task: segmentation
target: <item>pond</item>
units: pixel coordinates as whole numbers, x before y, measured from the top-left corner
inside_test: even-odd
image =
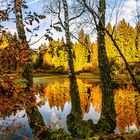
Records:
[[[38,105],[38,109],[44,121],[46,126],[52,129],[64,128],[67,132],[68,130],[66,123],[67,116],[70,114],[71,108],[71,100],[69,90],[69,79],[65,76],[47,76],[43,77],[34,77],[34,85],[38,88],[40,92],[36,96],[36,104]],[[138,131],[138,126],[135,109],[135,97],[137,93],[129,86],[124,87],[116,89],[114,92],[115,96],[115,106],[117,115],[116,118],[117,126],[114,131],[117,133],[130,132],[134,133]],[[102,99],[101,91],[99,83],[93,79],[82,79],[78,78],[77,81],[80,94],[80,102],[82,113],[83,120],[87,120],[91,119],[95,125],[100,118],[101,111],[102,105]],[[0,118],[0,139],[3,139],[3,133],[7,133],[7,137],[11,139],[18,140],[25,137],[32,138],[32,130],[29,124],[32,118],[31,116],[27,114],[27,112],[23,107],[22,111],[15,111],[12,115],[6,114]],[[1,110],[1,114],[5,111]],[[8,131],[12,132],[9,135]]]

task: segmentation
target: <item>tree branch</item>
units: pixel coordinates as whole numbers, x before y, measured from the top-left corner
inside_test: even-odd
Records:
[[[85,8],[82,8],[84,9],[80,12],[81,13],[76,16],[69,19],[69,23],[72,19],[73,20],[80,17],[85,11]]]

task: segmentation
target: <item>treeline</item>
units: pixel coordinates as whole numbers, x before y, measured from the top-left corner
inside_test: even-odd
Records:
[[[139,73],[138,67],[139,67],[140,58],[139,54],[140,48],[140,36],[137,36],[137,32],[139,25],[140,27],[140,23],[139,23],[134,27],[133,27],[123,19],[118,24],[115,28],[112,27],[110,23],[108,23],[106,27],[109,31],[111,34],[112,32],[115,39],[126,59],[130,65],[131,69],[133,70],[137,73]],[[45,70],[57,72],[66,72],[68,68],[67,63],[67,57],[66,48],[64,43],[64,39],[62,38],[63,39],[54,40],[50,41],[48,45],[44,44],[41,45],[38,52],[34,53],[33,58],[33,62],[35,70],[36,69],[40,68],[44,68]],[[81,29],[78,34],[78,38],[76,42],[72,44],[73,55],[75,70],[77,72],[91,72],[98,69],[98,59],[97,42],[92,43],[90,36],[85,33],[83,29]],[[125,65],[121,57],[108,35],[105,35],[106,49],[111,68],[112,72],[117,73],[117,72],[122,73],[126,72],[125,71]]]
[[[67,73],[68,66],[67,63],[67,55],[65,43],[63,36],[61,39],[49,41],[48,45],[46,44],[41,44],[41,45],[37,51],[33,50],[32,51],[32,57],[31,57],[33,64],[34,70],[37,72],[50,72],[63,73]],[[113,33],[113,35],[122,52],[130,65],[131,69],[135,71],[136,74],[140,72],[139,68],[138,70],[140,59],[139,53],[140,49],[140,36],[137,36],[137,32],[139,25],[140,27],[140,23],[139,23],[134,27],[133,27],[123,19],[118,24],[115,28],[112,27],[110,23],[108,23],[106,27],[109,31],[111,33]],[[72,47],[75,72],[91,72],[97,70],[98,70],[98,59],[97,42],[92,43],[91,38],[85,33],[83,29],[81,29],[78,34],[77,42],[73,42]],[[23,62],[25,56],[20,55],[20,45],[18,46],[13,43],[17,41],[17,37],[16,34],[12,36],[9,32],[0,36],[0,60],[1,74],[3,70],[4,71],[10,72],[18,70],[18,65],[21,59]],[[120,73],[124,73],[125,71],[125,66],[122,59],[120,55],[114,46],[109,36],[105,34],[106,48],[106,49],[111,68],[112,72],[115,74],[119,72]],[[26,55],[26,53],[23,54]]]
[[[43,44],[39,47],[39,51],[34,54],[33,57],[34,68],[36,69],[38,68],[42,68],[42,67],[49,71],[49,70],[57,72],[67,72],[68,67],[67,62],[67,55],[66,48],[63,37],[62,39],[54,40],[50,41],[48,45],[44,44]],[[93,62],[93,43],[91,43],[90,38],[89,36],[85,34],[83,29],[81,29],[79,33],[78,41],[77,42],[72,44],[73,57],[74,61],[75,70],[76,72],[85,71],[90,71],[94,65]]]

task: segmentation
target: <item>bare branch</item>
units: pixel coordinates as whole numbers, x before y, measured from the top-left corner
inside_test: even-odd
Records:
[[[69,19],[69,22],[75,19],[80,17],[85,11],[85,8],[83,8],[83,10],[77,15]]]
[[[60,24],[64,30],[65,28],[61,18],[61,4],[60,0],[59,1],[59,13],[58,11],[59,15],[58,13],[58,18],[60,22]]]
[[[31,46],[35,44],[40,41],[43,37],[45,37],[46,34],[42,35],[39,39],[34,42],[28,45],[30,45]]]
[[[76,0],[84,6],[82,7],[85,7],[91,14],[92,12],[93,17],[96,27],[98,26],[97,19],[96,17],[99,15],[89,6],[85,0]]]

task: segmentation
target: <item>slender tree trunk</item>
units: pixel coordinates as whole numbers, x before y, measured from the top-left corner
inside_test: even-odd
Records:
[[[69,22],[68,7],[67,0],[62,0],[64,11],[64,26],[66,41],[67,58],[68,62],[68,71],[70,83],[70,92],[72,105],[72,109],[71,112],[77,117],[81,116],[82,113],[80,105],[80,99],[79,94],[78,87],[75,75],[74,68],[73,56],[72,51],[72,46],[70,38],[69,26]]]
[[[15,7],[14,5],[15,9],[16,23],[16,24],[18,35],[19,38],[22,43],[26,43],[26,47],[29,48],[26,37],[25,33],[24,26],[22,19],[22,0],[14,0]]]
[[[114,97],[112,84],[110,72],[109,62],[107,56],[105,44],[105,31],[103,27],[104,25],[105,27],[105,15],[106,5],[105,0],[99,0],[99,15],[102,20],[101,22],[99,19],[99,22],[96,28],[97,28],[98,44],[98,54],[99,70],[101,82],[102,98],[102,109],[101,118],[99,122],[100,123],[101,121],[101,124],[104,120],[102,121],[103,117],[105,120],[107,125],[108,124],[109,124],[109,128],[104,128],[107,129],[114,130],[116,126],[115,116],[116,117],[114,102]]]
[[[22,44],[22,52],[25,53],[29,53],[27,60],[27,61],[24,65],[23,63],[19,66],[23,68],[22,73],[22,77],[26,79],[27,81],[28,86],[32,85],[33,84],[32,65],[29,58],[30,56],[29,57],[30,53],[30,52],[29,48],[30,50],[26,37],[24,27],[22,16],[22,0],[14,0],[14,11],[16,19],[16,24],[18,35],[18,37],[20,41]]]

